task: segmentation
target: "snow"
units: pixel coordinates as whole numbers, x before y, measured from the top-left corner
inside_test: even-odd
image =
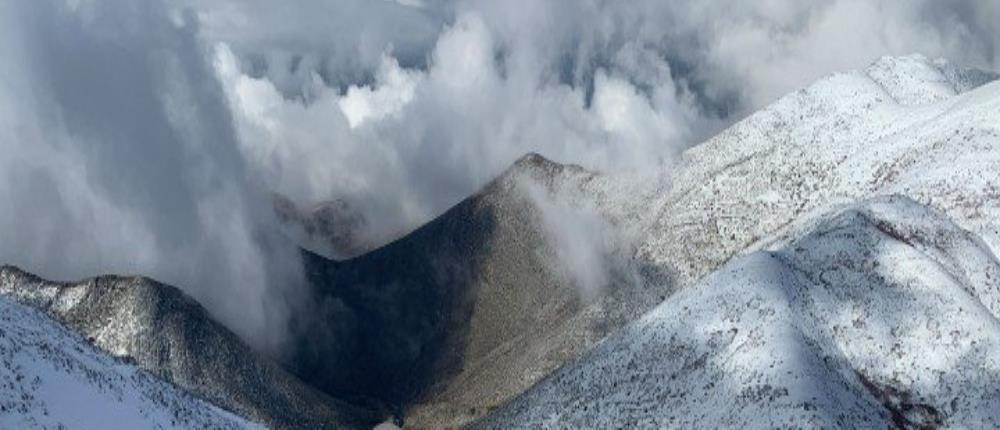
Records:
[[[573,229],[562,206],[547,218],[554,234],[592,231],[606,220],[626,237],[612,250],[632,252],[651,291],[677,291],[659,306],[476,424],[487,428],[654,427],[921,427],[995,428],[1000,426],[1000,267],[1000,187],[1000,84],[992,73],[959,68],[942,61],[913,56],[881,59],[865,70],[834,75],[787,96],[686,153],[681,164],[654,176],[602,176],[571,167],[543,177],[567,205],[604,218]],[[0,427],[242,428],[255,426],[153,377],[125,361],[107,356],[37,311],[0,299]],[[117,314],[94,332],[94,341],[115,355],[130,356],[143,327],[133,302],[125,301]],[[56,315],[74,310],[86,295],[84,287],[58,288],[42,284],[21,292],[21,301],[45,303]],[[598,269],[590,254],[556,255]],[[534,381],[542,372],[509,376]]]
[[[675,293],[651,312],[565,366],[476,425],[483,428],[662,427],[930,427],[993,428],[1000,426],[1000,291],[1000,266],[995,255],[1000,247],[1000,124],[1000,84],[993,73],[958,68],[942,61],[913,56],[881,59],[865,70],[834,75],[787,96],[684,154],[682,163],[642,188],[611,177],[591,177],[581,183],[612,222],[641,229],[636,260],[656,268]]]
[[[997,315],[1000,292],[1000,262],[982,242],[935,211],[903,197],[893,196],[842,208],[826,216],[810,232],[772,250],[756,252],[730,262],[694,286],[681,291],[582,358],[560,370],[479,425],[492,428],[654,427],[833,427],[844,428],[933,425],[963,428],[994,428],[1000,424],[1000,326]]]
[[[915,56],[881,59],[866,70],[834,75],[786,96],[707,141],[683,153],[683,162],[672,169],[669,189],[659,194],[646,212],[652,214],[637,257],[672,270],[680,287],[689,285],[735,256],[755,249],[754,245],[809,213],[821,213],[840,205],[880,195],[901,194],[942,211],[962,226],[977,233],[996,250],[1000,243],[1000,234],[992,221],[1000,212],[1000,190],[993,179],[1000,176],[1000,85],[990,73],[956,68],[944,62]]]
[[[322,394],[282,369],[277,363],[254,351],[231,332],[214,321],[199,304],[176,288],[143,277],[106,275],[74,282],[55,282],[46,280],[11,266],[1,266],[0,271],[0,297],[41,311],[102,352],[135,366],[166,383],[222,409],[273,428],[351,428],[364,427],[379,418],[376,414]]]
[[[191,428],[236,429],[261,427],[204,402],[128,363],[98,351],[84,340],[37,310],[0,298],[0,428],[148,428],[152,429]]]

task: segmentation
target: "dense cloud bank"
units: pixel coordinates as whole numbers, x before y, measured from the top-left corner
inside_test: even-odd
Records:
[[[267,233],[269,202],[256,186],[241,154],[224,94],[200,43],[194,21],[151,2],[104,0],[88,2],[13,1],[0,4],[0,77],[0,202],[0,260],[52,277],[68,279],[110,272],[148,275],[184,288],[226,323],[262,347],[274,348],[280,342],[297,269],[291,248],[284,250]]]
[[[862,67],[882,55],[920,53],[974,66],[995,68],[1000,34],[991,23],[1000,20],[1000,8],[993,1],[956,1],[874,2],[854,0],[806,2],[774,0],[750,2],[692,1],[554,1],[363,2],[345,1],[292,9],[254,2],[209,2],[198,10],[207,25],[206,38],[216,44],[216,64],[235,111],[245,155],[267,185],[301,203],[342,198],[373,219],[368,234],[377,241],[428,219],[471,192],[525,152],[535,151],[554,159],[603,170],[632,170],[666,165],[682,149],[696,143],[757,108],[828,73]]]
[[[144,2],[118,0],[16,0],[0,3],[0,201],[0,259],[49,276],[69,278],[108,272],[142,273],[181,286],[237,331],[266,347],[277,347],[300,283],[294,250],[275,237],[269,192],[280,192],[302,206],[339,198],[367,218],[365,236],[375,244],[421,223],[466,196],[526,152],[533,150],[556,160],[613,172],[665,167],[682,150],[777,97],[830,72],[862,66],[881,55],[919,52],[974,66],[998,68],[1000,6],[994,0],[882,2],[856,0],[723,2],[719,1],[382,1],[350,0],[289,2],[224,0]]]

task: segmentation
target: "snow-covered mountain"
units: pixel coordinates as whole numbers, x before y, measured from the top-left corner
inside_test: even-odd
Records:
[[[125,360],[157,377],[213,404],[272,428],[362,428],[379,421],[382,417],[332,398],[301,382],[274,362],[251,349],[230,331],[213,320],[201,306],[178,289],[143,277],[104,276],[70,283],[48,281],[11,266],[2,266],[0,270],[0,297],[39,309],[81,336],[105,354]],[[65,397],[51,400],[71,402],[73,398]],[[49,359],[61,360],[57,353]]]
[[[916,57],[882,58],[866,70],[836,75],[788,96],[684,154],[682,163],[655,178],[608,176],[550,162],[537,155],[528,156],[487,187],[432,222],[390,245],[342,263],[312,259],[310,272],[332,311],[326,319],[351,326],[329,345],[347,359],[308,367],[302,377],[318,374],[329,378],[319,386],[369,387],[366,395],[387,398],[403,407],[407,425],[421,427],[457,425],[483,415],[589,348],[593,343],[670,292],[685,289],[732,258],[791,234],[793,225],[812,225],[833,208],[875,196],[900,193],[944,212],[962,226],[982,235],[995,234],[983,223],[996,208],[988,175],[976,176],[981,169],[997,170],[996,91],[995,75]],[[557,245],[546,225],[545,202],[565,200],[589,208],[620,235],[636,238],[637,250],[626,265],[592,302],[583,301],[578,281],[560,276]],[[584,229],[570,233],[583,237],[600,232]],[[574,222],[563,216],[554,223],[564,226]],[[349,362],[365,356],[362,367]],[[311,353],[328,360],[330,353]],[[631,243],[616,252],[629,253]]]
[[[386,417],[342,401],[396,411],[409,428],[445,428],[470,423],[486,428],[639,426],[997,427],[1000,423],[999,358],[1000,194],[1000,84],[996,75],[914,56],[881,59],[865,70],[835,75],[789,95],[683,154],[681,163],[651,176],[602,175],[528,154],[492,183],[429,223],[387,245],[340,262],[302,251],[316,307],[302,319],[288,371],[247,347],[181,291],[145,278],[105,276],[74,283],[49,282],[11,267],[0,268],[1,315],[5,349],[4,382],[20,391],[2,399],[18,409],[13,426],[37,426],[47,411],[60,420],[72,419],[74,398],[52,396],[49,387],[64,383],[67,363],[85,356],[93,369],[73,390],[115,400],[129,393],[123,411],[141,427],[173,422],[184,427],[263,425],[280,428],[363,427]],[[343,229],[364,224],[345,204],[307,213],[279,200],[281,218],[332,249],[364,250]],[[21,348],[56,369],[20,364]],[[80,336],[58,328],[49,316]]]
[[[692,287],[683,290],[576,362],[561,370],[480,424],[490,428],[603,427],[614,425],[649,428],[667,427],[746,428],[802,427],[851,428],[949,426],[968,428],[991,428],[1000,425],[1000,280],[1000,263],[985,244],[938,213],[903,197],[888,197],[834,211],[807,233],[772,251],[761,251],[737,258]]]
[[[0,298],[0,429],[52,428],[89,428],[178,429],[194,428],[217,429],[264,428],[194,397],[187,392],[157,378],[127,361],[110,357],[38,310]]]
[[[662,266],[680,291],[648,314],[478,424],[486,428],[607,426],[756,427],[996,427],[1000,418],[996,346],[1000,336],[997,248],[1000,244],[997,179],[1000,173],[1000,87],[993,74],[967,70],[917,56],[882,59],[863,71],[832,76],[784,98],[685,154],[668,190],[658,200],[638,255]]]
[[[995,179],[1000,176],[1000,123],[996,120],[1000,109],[1000,85],[996,74],[958,68],[942,61],[912,56],[882,58],[865,70],[834,75],[787,96],[683,154],[683,162],[673,168],[672,187],[652,204],[655,216],[640,248],[641,257],[671,268],[681,285],[688,285],[743,250],[810,212],[823,212],[838,204],[851,203],[873,196],[900,193],[941,210],[998,249],[1000,238],[995,220],[1000,213],[999,191]]]

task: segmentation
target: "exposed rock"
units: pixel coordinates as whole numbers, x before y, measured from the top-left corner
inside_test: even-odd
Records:
[[[379,418],[372,413],[346,404],[305,385],[274,362],[249,348],[233,333],[213,320],[201,306],[178,289],[141,277],[102,276],[78,282],[68,283],[47,281],[11,266],[2,266],[0,270],[0,295],[42,310],[111,355],[124,358],[155,375],[221,407],[273,428],[360,428],[376,424]]]
[[[563,275],[541,223],[537,208],[523,188],[527,181],[545,192],[590,197],[597,195],[586,187],[598,187],[599,176],[576,166],[564,166],[530,153],[481,191],[400,240],[354,259],[336,263],[306,252],[307,270],[326,315],[315,321],[312,333],[328,333],[333,342],[316,342],[321,336],[311,336],[301,350],[299,374],[307,381],[346,398],[382,400],[403,409],[406,427],[429,428],[455,427],[483,415],[519,393],[568,360],[576,357],[598,340],[656,304],[665,293],[666,285],[649,288],[631,276],[639,265],[630,261],[634,249],[626,247],[609,265],[609,279],[594,297],[589,297]]]

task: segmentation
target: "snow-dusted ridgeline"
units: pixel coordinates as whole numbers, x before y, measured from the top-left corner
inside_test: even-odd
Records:
[[[85,338],[106,354],[127,360],[161,379],[214,404],[272,428],[362,428],[379,421],[379,414],[350,405],[316,390],[282,369],[278,364],[247,346],[233,333],[218,323],[194,300],[176,288],[144,277],[107,275],[75,282],[56,282],[46,280],[11,266],[0,266],[0,297],[39,309]]]
[[[967,428],[996,428],[1000,423],[1000,264],[986,244],[936,211],[896,195],[844,208],[822,217],[808,232],[770,251],[761,251],[735,259],[694,286],[683,290],[579,360],[568,365],[480,424],[489,428],[551,428],[624,426],[634,427],[766,428],[783,427],[865,428],[940,426]]]
[[[734,427],[816,426],[831,427],[939,426],[980,428],[998,426],[998,307],[996,250],[1000,248],[1000,88],[995,74],[958,68],[943,62],[913,56],[881,59],[866,70],[836,75],[789,95],[684,154],[665,191],[653,203],[652,217],[633,216],[646,227],[637,258],[661,267],[679,292],[634,324],[554,374],[477,425],[495,428],[639,426]]]
[[[185,429],[189,428],[224,429],[265,428],[211,405],[125,361],[105,354],[40,311],[0,298],[0,428],[9,429],[53,428],[78,428]]]
[[[834,75],[784,97],[705,142],[685,152],[671,179],[671,188],[653,203],[654,218],[640,245],[640,258],[668,267],[676,274],[679,286],[688,285],[802,217],[878,195],[902,194],[945,212],[960,225],[981,235],[995,250],[1000,248],[1000,231],[994,220],[1000,217],[1000,101],[1000,87],[996,74],[959,68],[942,61],[913,56],[883,58],[864,70]]]

